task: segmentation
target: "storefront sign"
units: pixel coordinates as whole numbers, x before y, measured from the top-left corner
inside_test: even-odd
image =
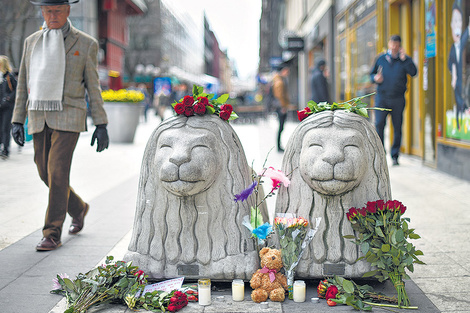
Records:
[[[425,57],[427,58],[436,57],[436,33],[435,14],[436,16],[435,7],[435,0],[426,0],[425,5],[425,26],[426,34]]]
[[[288,37],[288,42],[287,49],[288,51],[297,52],[302,51],[304,48],[304,41],[302,37]]]

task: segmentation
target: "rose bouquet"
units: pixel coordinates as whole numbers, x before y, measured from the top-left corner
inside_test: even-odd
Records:
[[[132,266],[131,262],[118,261],[114,262],[112,256],[107,256],[105,265],[99,266],[84,274],[79,273],[74,281],[64,274],[59,274],[53,281],[53,290],[50,292],[65,296],[67,300],[67,310],[63,313],[77,313],[86,312],[90,307],[108,303],[125,304],[131,309],[137,309],[142,308],[153,311],[166,311],[175,312],[187,305],[188,301],[186,294],[177,290],[173,290],[169,292],[159,291],[160,290],[145,293],[143,292],[147,282],[145,273],[136,266]]]
[[[239,117],[233,110],[232,105],[226,103],[229,98],[229,94],[223,94],[216,98],[215,99],[214,94],[207,94],[203,92],[204,88],[200,86],[194,85],[193,88],[193,96],[188,95],[179,100],[179,101],[172,104],[176,114],[180,115],[189,116],[209,114],[215,114],[225,121],[233,120]]]
[[[308,229],[309,221],[302,217],[298,217],[294,214],[288,213],[278,213],[274,220],[274,224],[279,240],[282,259],[286,273],[289,295],[289,299],[293,299],[293,286],[295,271],[295,269],[300,260],[304,250],[313,238],[321,221],[320,217],[315,219],[315,225],[313,229]]]
[[[335,306],[338,304],[348,305],[357,310],[371,311],[372,306],[389,307],[397,307],[397,298],[393,297],[389,297],[381,293],[376,293],[371,285],[359,285],[352,281],[336,275],[334,277],[328,278],[320,281],[317,289],[318,297],[326,300],[329,306]],[[383,302],[386,302],[390,304],[384,304]],[[415,309],[416,307],[407,307]]]
[[[354,239],[355,244],[359,245],[364,256],[358,259],[366,259],[371,265],[376,267],[376,269],[363,275],[367,277],[375,276],[380,281],[390,279],[397,291],[398,297],[398,306],[409,306],[410,301],[406,292],[403,280],[409,278],[406,269],[412,272],[414,271],[414,264],[425,264],[416,257],[423,254],[422,251],[416,249],[407,239],[420,239],[419,235],[414,233],[414,229],[409,228],[408,224],[411,219],[402,217],[407,208],[400,202],[395,200],[385,202],[382,200],[368,202],[364,208],[351,208],[346,214],[348,219],[352,224],[353,229],[357,232],[357,237],[352,235],[344,236],[345,238]]]

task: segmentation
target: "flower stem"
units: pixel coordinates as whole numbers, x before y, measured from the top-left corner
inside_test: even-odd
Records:
[[[395,272],[391,272],[393,273],[389,273],[389,277],[395,288],[397,292],[398,304],[399,307],[404,306],[404,307],[408,307],[410,303],[407,293],[405,289],[404,283],[401,278],[400,274]]]
[[[382,304],[376,303],[365,301],[363,301],[363,303],[374,306],[385,307],[397,308],[406,309],[418,309],[418,307],[416,306],[403,306],[388,304]]]

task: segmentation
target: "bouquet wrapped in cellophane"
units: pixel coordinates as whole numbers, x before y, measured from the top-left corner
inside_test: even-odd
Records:
[[[305,249],[313,238],[318,228],[321,221],[321,217],[316,218],[314,222],[313,228],[309,228],[309,221],[302,217],[297,217],[296,214],[290,213],[278,213],[275,218],[274,221],[275,228],[279,239],[282,258],[286,274],[289,294],[289,299],[293,299],[293,286],[295,271],[295,269],[299,262]]]

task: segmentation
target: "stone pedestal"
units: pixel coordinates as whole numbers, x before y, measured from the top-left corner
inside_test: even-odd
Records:
[[[360,277],[371,269],[369,263],[365,261],[355,262],[361,256],[360,249],[349,239],[344,239],[343,235],[350,235],[354,233],[345,213],[352,207],[363,207],[367,202],[382,199],[386,201],[391,199],[391,194],[388,169],[383,146],[372,124],[366,119],[356,114],[339,110],[313,114],[298,125],[288,143],[284,155],[282,170],[285,173],[293,172],[289,188],[280,187],[276,205],[276,213],[290,212],[306,218],[312,223],[316,218],[321,216],[322,220],[318,231],[303,255],[296,271],[296,276],[304,278],[318,278],[335,274],[350,277]]]
[[[170,278],[180,276],[191,278],[205,277],[217,280],[248,279],[259,268],[257,248],[249,230],[242,223],[244,217],[250,214],[250,207],[255,204],[251,200],[234,203],[234,195],[248,187],[251,182],[251,170],[248,166],[244,152],[238,137],[230,125],[215,115],[185,117],[181,116],[170,118],[161,123],[150,137],[144,154],[139,185],[137,205],[132,237],[125,260],[131,260],[152,278]],[[267,221],[267,211],[263,210],[262,213]]]

